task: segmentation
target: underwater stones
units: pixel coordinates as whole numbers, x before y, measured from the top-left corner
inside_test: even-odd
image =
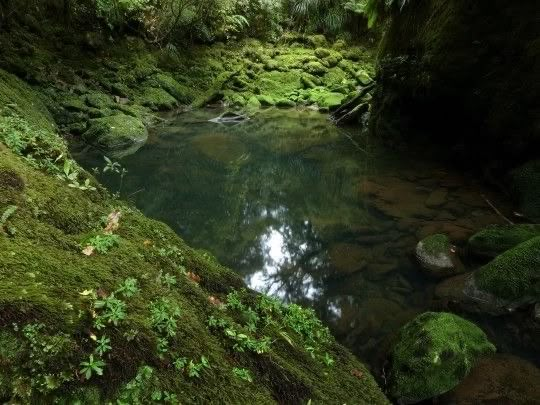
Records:
[[[303,70],[308,73],[317,76],[321,76],[327,73],[329,68],[325,67],[322,63],[315,61],[314,61],[306,63],[303,67]]]
[[[89,126],[87,130],[83,135],[85,141],[102,149],[107,150],[116,150],[127,149],[136,145],[142,145],[147,140],[148,134],[147,130],[144,124],[137,118],[123,114],[118,114],[102,118],[93,119],[89,121]]]
[[[468,248],[470,252],[482,256],[494,257],[516,246],[521,243],[531,239],[540,235],[540,225],[534,224],[519,224],[515,225],[492,225],[474,234],[468,241]]]
[[[422,267],[428,275],[438,278],[444,278],[456,274],[460,266],[457,258],[454,252],[454,248],[451,244],[449,238],[443,234],[436,234],[428,237],[419,242],[416,247],[416,257]]]
[[[534,364],[509,354],[493,354],[479,359],[466,378],[455,388],[438,399],[438,403],[445,405],[455,404],[464,405],[471,405],[492,403],[497,404],[515,404],[526,405],[539,403],[540,399],[539,389],[540,371]]]
[[[525,215],[535,221],[540,221],[540,160],[533,160],[513,170],[510,174],[510,180],[513,187],[513,190],[520,204],[520,208]]]
[[[366,249],[359,245],[346,243],[336,243],[329,247],[328,252],[332,267],[335,271],[335,276],[341,276],[353,273],[361,270],[367,266],[372,257],[368,249]]]
[[[390,366],[388,380],[390,394],[401,403],[408,404],[417,402],[438,396],[454,388],[467,376],[479,357],[496,351],[495,346],[491,344],[482,330],[472,323],[454,314],[428,312],[420,315],[406,325],[400,330],[397,343],[390,352]]]
[[[516,301],[540,300],[540,237],[535,237],[499,255],[493,260],[476,271],[475,270],[474,277],[478,288],[505,300]]]
[[[425,200],[425,205],[430,208],[437,208],[443,205],[447,202],[448,192],[446,189],[440,188],[430,193],[429,197]]]
[[[228,164],[239,159],[246,154],[246,149],[243,143],[237,138],[230,135],[219,133],[210,133],[194,137],[191,141],[193,146],[201,153],[208,158],[224,164]]]
[[[147,87],[142,89],[142,91],[137,100],[144,106],[148,107],[154,111],[163,111],[170,110],[174,108],[178,105],[176,99],[166,91],[160,88],[151,87]]]

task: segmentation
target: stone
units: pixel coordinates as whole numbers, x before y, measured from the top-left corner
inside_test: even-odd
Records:
[[[276,106],[282,108],[292,108],[296,107],[296,103],[293,101],[285,98],[281,98],[276,101]]]
[[[527,405],[540,403],[540,393],[539,389],[540,375],[540,370],[530,362],[508,354],[494,354],[479,359],[467,377],[454,389],[440,397],[437,402],[442,405],[463,405],[490,404],[516,404]]]
[[[430,193],[430,194],[425,203],[426,206],[430,208],[436,208],[440,207],[446,203],[447,202],[448,192],[446,189],[437,189]]]
[[[259,95],[257,96],[256,96],[258,101],[260,102],[261,106],[266,107],[274,106],[275,105],[275,101],[271,96],[267,95]]]
[[[166,91],[160,88],[150,87],[145,87],[142,91],[138,99],[142,105],[148,107],[154,111],[163,111],[170,110],[178,106],[178,104],[176,99]]]
[[[87,94],[85,98],[86,104],[91,107],[99,109],[105,109],[110,107],[113,103],[112,99],[107,95],[103,93],[97,92],[92,92]]]
[[[328,252],[332,268],[334,269],[337,276],[347,275],[364,269],[372,259],[372,257],[368,250],[359,245],[344,243],[337,243],[330,246]]]
[[[443,234],[436,234],[428,237],[419,242],[416,247],[416,257],[422,267],[428,275],[438,278],[442,278],[458,274],[462,268],[455,254],[455,247],[451,245],[449,238]]]
[[[141,145],[145,143],[148,137],[148,133],[146,128],[142,121],[134,117],[123,114],[119,114],[106,117],[89,120],[89,127],[83,135],[83,139],[87,142],[100,148],[106,150],[115,150],[126,149],[137,145]]]
[[[390,365],[388,377],[388,387],[390,395],[400,403],[407,404],[415,403],[435,397],[445,393],[456,387],[469,373],[480,356],[495,352],[495,347],[487,338],[484,332],[474,324],[454,314],[429,312],[420,315],[403,327],[399,333],[397,343],[390,352]]]
[[[146,81],[145,85],[162,89],[164,90],[176,99],[179,103],[184,104],[190,104],[193,100],[193,91],[186,86],[177,82],[175,79],[170,76],[163,73],[156,73],[151,78]]]

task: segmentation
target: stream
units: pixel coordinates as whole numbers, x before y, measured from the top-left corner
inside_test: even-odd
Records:
[[[454,171],[427,154],[404,155],[384,148],[357,130],[336,128],[318,111],[262,110],[248,121],[232,125],[207,122],[221,113],[216,110],[197,110],[179,115],[152,130],[148,142],[139,151],[119,161],[129,171],[123,180],[121,196],[131,201],[147,215],[165,222],[181,235],[191,246],[209,251],[224,264],[239,273],[250,287],[291,302],[312,306],[339,340],[372,366],[379,363],[389,342],[400,327],[419,313],[431,309],[436,282],[422,272],[414,257],[415,244],[424,237],[441,231],[461,245],[476,229],[502,221],[485,200],[504,207],[504,201],[472,176]],[[94,149],[75,144],[74,155],[86,169],[104,166],[103,153]],[[480,319],[482,325],[503,351],[520,351],[499,325]],[[102,175],[98,177],[113,193],[120,190],[119,176]]]

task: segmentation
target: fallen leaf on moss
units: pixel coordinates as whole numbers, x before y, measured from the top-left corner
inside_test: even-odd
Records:
[[[192,272],[189,272],[185,275],[187,275],[187,277],[198,284],[201,282],[201,277],[196,274]]]
[[[143,245],[146,247],[152,247],[154,245],[152,241],[147,239],[147,241],[146,239],[143,243]]]
[[[361,379],[363,377],[364,373],[361,371],[357,369],[353,369],[351,372],[352,375],[359,379]]]
[[[211,304],[216,306],[220,306],[224,304],[223,303],[219,298],[213,296],[209,296],[208,299]]]
[[[87,245],[82,251],[83,254],[87,256],[90,256],[94,254],[95,252],[95,247],[90,245]]]
[[[121,211],[114,211],[108,216],[107,220],[107,224],[103,231],[104,234],[111,234],[119,228],[119,221],[122,215]]]

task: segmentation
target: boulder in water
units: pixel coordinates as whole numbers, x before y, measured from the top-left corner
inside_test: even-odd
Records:
[[[540,235],[540,225],[524,224],[519,224],[515,225],[496,225],[488,227],[480,231],[471,237],[468,242],[469,251],[477,255],[483,256],[494,257],[522,243]]]
[[[390,367],[388,379],[390,394],[401,403],[406,404],[414,403],[438,396],[456,387],[469,373],[478,358],[483,355],[495,352],[495,346],[491,344],[482,330],[472,323],[454,314],[428,312],[420,315],[403,327],[399,333],[399,340],[392,350],[390,356]]]
[[[433,277],[442,278],[461,273],[462,267],[458,259],[455,254],[455,248],[450,242],[449,238],[443,234],[435,234],[425,238],[416,245],[416,256],[419,262],[426,273]]]

